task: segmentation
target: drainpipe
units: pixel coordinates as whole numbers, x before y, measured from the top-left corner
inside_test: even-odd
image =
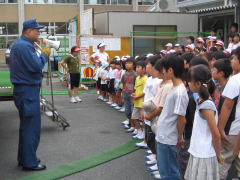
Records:
[[[19,36],[22,34],[23,23],[25,19],[25,13],[24,4],[24,0],[18,0],[18,22]]]

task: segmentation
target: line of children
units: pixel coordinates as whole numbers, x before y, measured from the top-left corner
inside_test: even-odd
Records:
[[[232,52],[232,59],[224,53],[209,53],[202,55],[194,55],[193,52],[188,52],[182,55],[176,53],[174,54],[156,55],[149,57],[128,58],[124,63],[126,71],[122,76],[121,65],[115,73],[115,89],[120,90],[117,95],[123,101],[125,109],[125,114],[129,121],[123,123],[127,129],[126,132],[133,132],[133,138],[145,140],[135,145],[142,148],[149,148],[146,158],[146,164],[150,165],[147,169],[156,179],[169,180],[178,180],[182,179],[191,180],[226,180],[229,168],[234,165],[237,172],[236,177],[240,178],[240,160],[238,156],[240,147],[240,75],[240,47]],[[119,99],[113,101],[120,105]]]

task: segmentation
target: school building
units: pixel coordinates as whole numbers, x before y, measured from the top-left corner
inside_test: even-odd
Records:
[[[227,41],[227,36],[230,25],[234,22],[239,22],[240,10],[239,0],[0,0],[0,63],[5,61],[5,52],[7,47],[18,38],[21,33],[22,22],[26,19],[37,18],[38,22],[46,26],[49,33],[58,36],[64,36],[68,35],[69,21],[78,15],[79,10],[94,9],[93,25],[94,23],[93,35],[112,35],[126,38],[124,45],[131,49],[131,55],[139,55],[144,53],[157,51],[164,46],[166,42],[174,42],[184,43],[184,37],[191,35],[195,36],[202,35],[197,32],[208,32],[213,26],[219,34]]]
[[[82,8],[84,4],[84,9],[88,9],[93,8],[95,13],[103,12],[108,11],[144,11],[148,8],[155,3],[155,0],[141,0],[137,2],[136,0],[0,0],[0,62],[5,60],[5,51],[8,45],[11,45],[13,41],[17,39],[21,33],[21,27],[22,23],[25,19],[36,18],[40,24],[47,26],[50,30],[51,34],[58,35],[68,35],[68,26],[66,22],[78,15],[80,2]],[[57,27],[61,27],[60,29]]]

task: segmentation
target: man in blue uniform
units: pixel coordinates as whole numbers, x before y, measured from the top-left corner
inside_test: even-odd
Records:
[[[50,52],[50,48],[43,48],[42,54],[38,56],[34,47],[34,42],[37,42],[40,34],[39,30],[43,28],[44,26],[39,25],[35,19],[29,19],[31,20],[26,20],[23,24],[22,36],[16,41],[12,47],[10,55],[10,75],[11,81],[14,86],[14,101],[19,113],[20,121],[19,137],[18,158],[18,164],[23,167],[23,170],[42,170],[47,169],[45,165],[40,164],[40,161],[37,157],[36,152],[39,144],[40,138],[41,123],[40,106],[40,99],[39,94],[40,90],[40,86],[42,79],[42,70],[44,66],[48,59]]]

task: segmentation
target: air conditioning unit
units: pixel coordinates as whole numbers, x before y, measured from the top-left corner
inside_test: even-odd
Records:
[[[177,7],[177,3],[176,1],[178,0],[158,0],[154,5],[147,9],[147,11],[156,12],[179,12],[179,9]]]
[[[166,0],[159,0],[158,5],[159,5],[159,9],[165,11],[163,10],[167,10],[169,5],[168,1]]]

